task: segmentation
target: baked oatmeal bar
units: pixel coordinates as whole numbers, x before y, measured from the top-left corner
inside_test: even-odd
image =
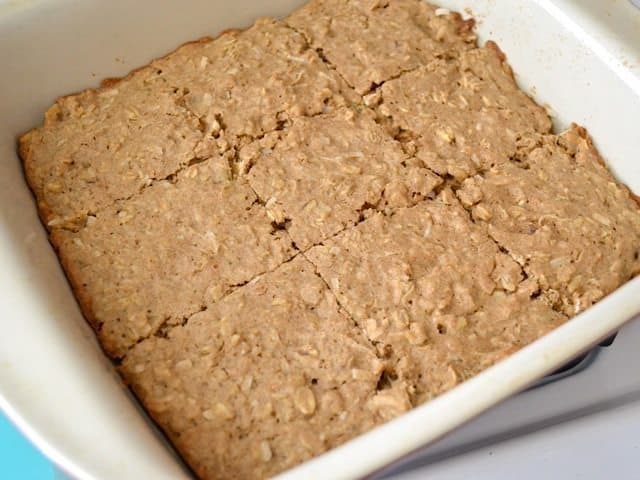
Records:
[[[474,225],[451,191],[445,189],[436,200],[427,200],[411,208],[399,209],[390,216],[376,214],[362,223],[309,250],[306,255],[315,265],[339,301],[387,361],[389,387],[399,382],[412,404],[416,405],[445,391],[566,320],[541,301],[533,299],[539,288],[533,281],[526,281],[518,264],[500,250],[482,227]]]
[[[240,157],[248,170],[249,183],[266,205],[267,212],[274,221],[286,228],[299,249],[304,250],[360,220],[371,210],[380,210],[411,205],[427,197],[442,180],[418,162],[404,154],[399,144],[391,139],[374,121],[372,112],[365,110],[340,109],[332,113],[309,118],[296,119],[281,137],[270,142],[258,142],[240,152]]]
[[[325,57],[358,93],[365,94],[384,82],[438,58],[456,57],[462,52],[475,46],[476,37],[473,31],[473,20],[463,21],[459,13],[438,11],[436,7],[418,0],[313,0],[284,20],[291,26],[305,35],[311,45]]]
[[[209,160],[181,171],[175,179],[157,182],[132,199],[120,202],[88,218],[86,225],[77,232],[55,228],[51,237],[85,314],[98,333],[102,345],[111,356],[120,357],[137,341],[155,332],[163,323],[174,324],[201,310],[207,304],[220,298],[234,287],[276,267],[293,255],[291,242],[284,232],[275,229],[246,182],[229,180],[229,164],[225,158],[214,156]]]
[[[394,136],[403,142],[407,151],[414,155],[437,173],[460,180],[507,160],[517,153],[520,138],[525,134],[551,132],[551,122],[545,110],[519,89],[503,54],[493,42],[488,42],[484,47],[464,51],[456,59],[436,60],[382,86],[378,92],[365,98],[365,102],[375,108]]]
[[[458,192],[458,196],[470,211],[475,221],[487,225],[489,234],[520,263],[530,277],[537,280],[547,296],[557,309],[569,316],[579,313],[636,275],[640,272],[640,217],[637,204],[632,198],[627,188],[617,183],[604,164],[584,129],[574,126],[560,136],[551,135],[532,138],[528,153],[523,153],[516,161],[504,163],[479,176],[467,179]]]
[[[306,44],[303,37],[275,20],[263,19],[246,31],[230,31],[213,40],[205,39],[188,44],[119,80],[105,82],[104,87],[61,98],[46,112],[44,125],[25,134],[20,140],[20,151],[28,181],[36,196],[42,221],[50,228],[75,226],[82,223],[86,216],[135,194],[155,180],[166,178],[187,165],[279,128],[293,117],[320,113],[335,106],[355,101],[352,93],[335,72],[328,68]]]
[[[198,475],[204,478],[266,478],[313,457],[372,427],[381,420],[376,404],[376,387],[383,367],[373,348],[357,331],[350,320],[340,312],[333,296],[308,262],[299,255],[292,261],[246,285],[169,332],[166,338],[152,337],[135,346],[126,358],[121,370],[149,411],[185,456]]]

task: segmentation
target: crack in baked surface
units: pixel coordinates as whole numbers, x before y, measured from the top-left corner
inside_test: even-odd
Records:
[[[152,337],[135,346],[124,360],[121,370],[137,394],[177,446],[183,450],[196,472],[204,478],[237,478],[268,477],[337,445],[381,422],[382,418],[372,403],[382,366],[373,349],[345,316],[340,313],[333,296],[306,259],[300,256],[251,282],[169,332],[167,338]]]
[[[530,277],[538,281],[543,293],[558,310],[569,316],[579,313],[640,272],[639,252],[640,224],[637,207],[627,188],[616,183],[583,128],[573,126],[563,134],[538,137],[530,143],[531,147],[516,160],[503,163],[480,175],[465,180],[457,193],[459,197],[477,221],[487,225],[489,234],[522,266]]]
[[[546,112],[518,88],[503,54],[493,42],[488,42],[484,47],[466,50],[457,57],[450,59],[437,59],[398,78],[384,83],[379,90],[364,98],[365,103],[376,110],[379,120],[395,138],[402,142],[406,151],[421,160],[427,166],[440,175],[450,175],[460,180],[505,161],[517,153],[521,137],[535,133],[549,133],[551,122]]]
[[[442,180],[402,152],[398,145],[374,122],[372,113],[365,109],[342,108],[331,113],[309,118],[296,119],[291,126],[279,135],[249,146],[240,152],[240,159],[252,187],[264,202],[268,214],[276,224],[284,225],[298,247],[304,250],[362,219],[369,209],[382,211],[413,204],[429,195]]]
[[[453,56],[475,45],[475,35],[472,29],[473,21],[464,21],[458,14],[436,15],[436,8],[426,3],[410,0],[382,1],[356,1],[325,0],[310,2],[285,19],[286,23],[302,33],[314,48],[321,49],[324,56],[359,94],[363,94],[390,78],[440,56]]]
[[[164,323],[177,323],[265,271],[273,270],[295,253],[292,243],[285,232],[274,230],[263,208],[246,182],[231,180],[228,161],[219,155],[179,173],[174,182],[164,181],[156,183],[134,198],[114,205],[89,218],[87,225],[77,232],[54,228],[50,238],[57,250],[86,315],[94,326],[98,326],[102,345],[112,356],[121,357],[136,341],[153,333]]]
[[[51,228],[82,223],[87,214],[97,212],[118,200],[131,197],[156,179],[166,178],[185,168],[193,158],[206,158],[215,153],[222,153],[273,130],[292,118],[320,113],[359,100],[350,88],[309,49],[303,37],[275,20],[263,19],[246,31],[230,31],[217,38],[190,43],[117,81],[109,81],[102,88],[60,98],[46,113],[44,125],[25,134],[20,141],[20,150],[28,180],[37,198],[44,223]]]
[[[531,298],[538,285],[524,277],[518,264],[500,250],[488,236],[484,227],[473,224],[451,190],[444,190],[437,199],[424,201],[410,208],[399,209],[390,216],[376,214],[357,226],[306,252],[345,309],[378,347],[381,355],[386,356],[392,387],[399,381],[412,404],[416,405],[447,390],[566,320],[542,301]],[[531,310],[537,313],[529,318]]]

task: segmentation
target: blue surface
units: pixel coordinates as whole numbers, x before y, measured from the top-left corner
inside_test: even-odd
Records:
[[[54,470],[50,462],[34,447],[21,434],[6,418],[1,412],[0,415],[0,479],[5,480],[52,480],[54,477]]]

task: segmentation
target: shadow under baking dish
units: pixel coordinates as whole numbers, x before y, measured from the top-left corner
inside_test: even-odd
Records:
[[[540,387],[578,373],[587,368],[596,358],[601,348],[610,347],[616,338],[617,332],[603,341],[591,350],[577,357],[552,373],[542,378],[526,390],[527,391]]]

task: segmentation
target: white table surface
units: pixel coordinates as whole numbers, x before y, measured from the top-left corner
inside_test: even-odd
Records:
[[[551,427],[501,443],[489,446],[424,467],[396,477],[395,480],[412,480],[425,479],[434,480],[481,479],[504,480],[537,480],[541,479],[584,480],[612,478],[619,479],[640,479],[640,400],[632,403]]]

